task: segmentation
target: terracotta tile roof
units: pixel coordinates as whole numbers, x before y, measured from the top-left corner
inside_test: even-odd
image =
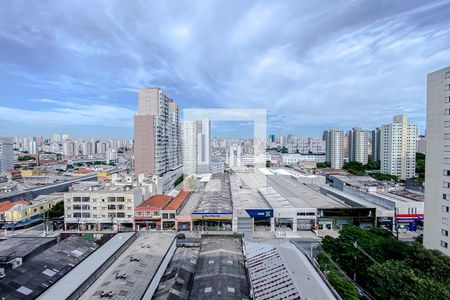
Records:
[[[165,207],[164,206],[164,210],[177,210],[185,200],[187,197],[191,192],[186,190],[181,190],[178,194],[178,195],[174,197],[172,201]]]
[[[168,195],[154,195],[136,207],[136,210],[145,210],[150,208],[153,209],[161,209],[166,203],[172,199],[172,197]]]
[[[0,211],[3,212],[8,211],[13,207],[18,204],[22,204],[26,205],[30,204],[30,202],[25,200],[18,200],[13,202],[9,201],[1,202],[0,205]]]

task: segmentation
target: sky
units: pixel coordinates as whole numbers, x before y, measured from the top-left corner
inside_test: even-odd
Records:
[[[268,116],[267,132],[276,135],[291,133],[301,136],[320,135],[323,130],[330,127],[345,129],[361,127],[369,130],[391,121],[392,115],[406,113],[424,132],[426,103],[426,74],[450,65],[450,1],[206,1],[23,1],[2,0],[0,4],[0,136],[51,135],[56,132],[82,137],[132,138],[133,129],[132,118],[137,110],[137,90],[142,87],[159,86],[179,104],[181,108],[266,108]]]

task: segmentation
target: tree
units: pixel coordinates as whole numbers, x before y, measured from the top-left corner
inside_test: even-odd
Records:
[[[362,163],[354,161],[351,161],[344,164],[343,169],[346,170],[351,173],[360,176],[365,175],[365,171],[366,169],[364,165]]]
[[[418,173],[418,178],[423,180],[425,177],[425,155],[421,153],[416,153],[416,173]]]
[[[379,264],[375,264],[368,269],[367,286],[376,298],[381,299],[450,299],[450,293],[449,288],[438,282],[428,278],[419,276],[413,269],[411,269],[405,261],[399,261],[392,260]]]
[[[331,167],[331,163],[329,162],[319,162],[317,163],[316,164],[316,168],[327,168]]]
[[[378,180],[385,181],[392,181],[399,182],[399,180],[400,180],[398,176],[382,173],[370,173],[369,175],[374,178]]]
[[[183,183],[184,176],[183,174],[181,175],[176,179],[174,183],[174,187],[178,186],[182,181]]]
[[[53,206],[46,212],[46,216],[49,218],[55,218],[60,217],[64,215],[64,201],[62,201],[57,203]]]

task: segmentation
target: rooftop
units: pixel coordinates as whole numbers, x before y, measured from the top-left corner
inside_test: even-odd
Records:
[[[51,286],[95,250],[97,245],[78,236],[73,235],[33,257],[19,267],[9,272],[5,278],[0,281],[1,295],[7,299],[34,299]],[[56,297],[51,299],[64,299]]]
[[[11,237],[7,239],[0,240],[0,262],[5,262],[10,260],[14,258],[23,258],[33,253],[40,252],[44,250],[52,245],[56,243],[56,238],[48,237]]]
[[[23,205],[28,205],[32,203],[26,200],[19,200],[17,201],[5,201],[0,203],[0,210],[1,212],[5,212],[10,210],[16,205],[22,204]]]
[[[268,185],[274,188],[290,202],[294,207],[303,208],[338,208],[349,207],[341,202],[330,198],[321,194],[320,192],[316,191],[311,188],[288,177],[276,175],[272,175],[268,177]]]
[[[154,195],[140,204],[136,207],[136,210],[155,209],[162,209],[172,198],[171,196],[167,195]]]
[[[200,192],[201,195],[201,199],[198,204],[193,213],[202,213],[206,212],[211,213],[211,212],[218,213],[232,212],[232,208],[230,188],[230,176],[227,172],[223,174],[213,174],[210,180],[206,186],[204,191]]]
[[[164,210],[178,210],[183,203],[191,192],[192,191],[182,190],[172,199],[172,201],[164,207]]]
[[[270,208],[268,204],[255,189],[250,188],[236,175],[230,175],[230,182],[233,205],[233,209],[250,209],[248,208],[257,209],[263,209]]]
[[[246,270],[244,266],[244,259],[242,249],[241,239],[231,236],[208,236],[203,238],[195,275],[189,299],[249,299],[249,290],[250,288],[246,274]]]
[[[175,235],[172,233],[152,232],[141,233],[137,238],[114,262],[108,269],[104,271],[79,299],[92,299],[96,298],[104,291],[113,291],[113,299],[140,299],[145,293],[165,255],[174,241]],[[128,277],[116,279],[117,273],[122,274],[126,273]],[[140,261],[129,261],[132,256],[140,259]]]
[[[162,299],[188,299],[191,285],[193,280],[199,252],[199,248],[195,247],[188,248],[184,247],[178,247],[173,256],[152,298],[153,300]]]

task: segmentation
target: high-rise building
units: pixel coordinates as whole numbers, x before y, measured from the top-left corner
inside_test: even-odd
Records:
[[[393,123],[387,124],[381,126],[381,137],[380,168],[381,172],[397,176],[401,179],[407,179],[415,176],[415,166],[417,125],[413,124],[409,124],[407,116],[405,114],[401,115],[393,116]]]
[[[186,121],[182,123],[183,129],[183,166],[185,174],[206,173],[210,173],[210,168],[211,160],[210,156],[211,148],[211,122],[208,120],[203,120],[199,121]]]
[[[377,128],[372,131],[371,134],[371,142],[372,156],[372,160],[375,161],[380,161],[381,143],[381,133],[380,128],[377,127]]]
[[[425,154],[426,152],[426,140],[425,135],[419,135],[416,142],[416,149],[417,153]]]
[[[182,148],[178,105],[159,88],[147,88],[139,90],[138,113],[134,118],[134,142],[135,172],[138,174],[150,174],[162,176],[170,173],[169,178],[164,185],[169,189],[170,181],[174,181],[177,175],[182,173]]]
[[[14,165],[14,156],[13,139],[8,137],[0,137],[0,173],[13,169]]]
[[[428,74],[427,79],[427,106],[426,137],[427,141],[426,150],[425,191],[424,230],[424,246],[430,249],[437,249],[450,256],[450,239],[449,235],[450,227],[450,67],[448,67]]]
[[[54,143],[58,143],[61,142],[61,135],[56,133],[55,135],[54,133],[52,140]]]
[[[349,161],[353,161],[358,162],[364,165],[368,163],[368,147],[369,143],[368,136],[368,132],[360,128],[354,128],[348,132],[348,155]]]
[[[336,169],[342,169],[344,162],[344,132],[341,130],[332,128],[327,131],[324,134],[326,142],[326,161],[331,164],[331,168]]]
[[[230,145],[229,150],[228,157],[228,161],[229,167],[232,167],[241,166],[242,162],[242,158],[241,160],[242,154],[242,149],[241,145],[235,144],[234,145]]]

